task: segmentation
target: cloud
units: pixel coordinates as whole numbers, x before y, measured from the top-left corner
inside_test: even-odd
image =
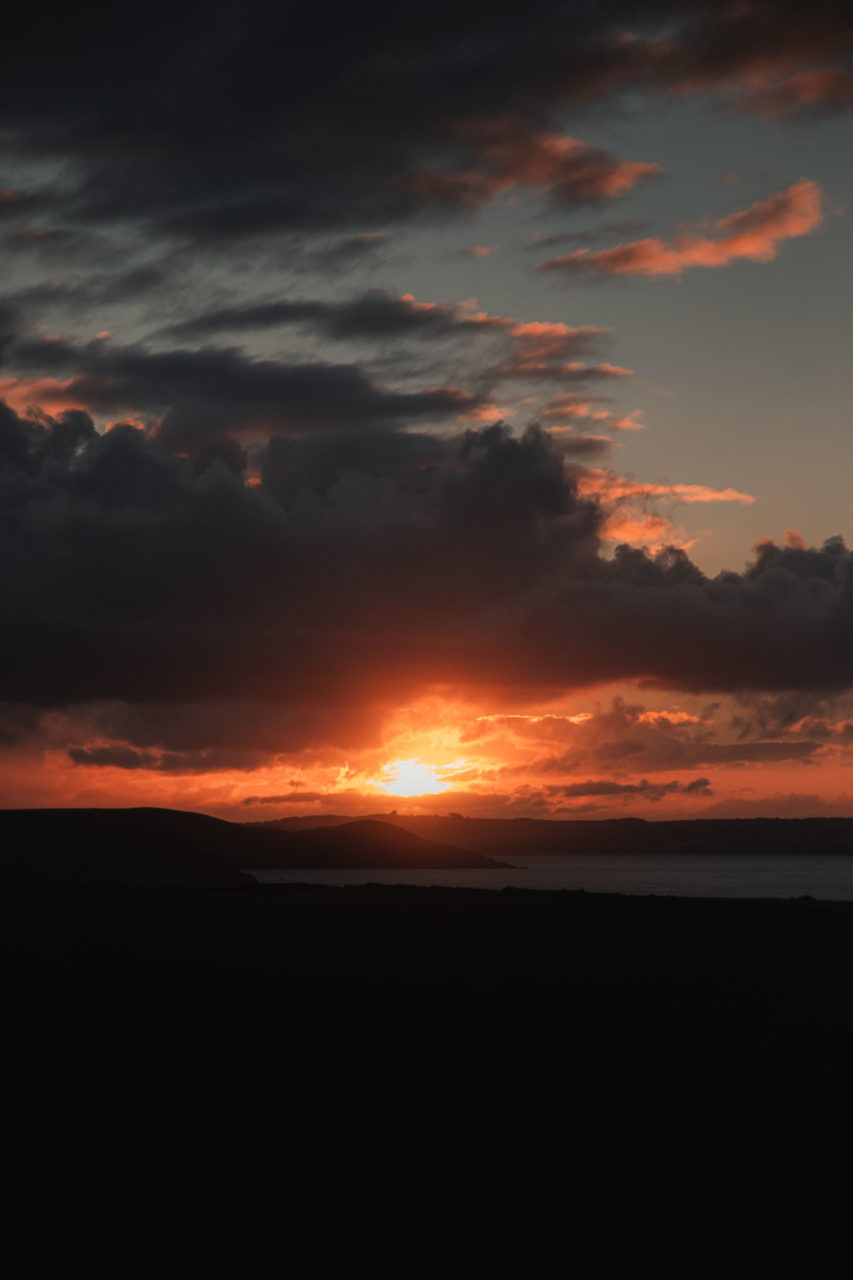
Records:
[[[372,231],[339,237],[310,249],[302,249],[299,256],[293,265],[296,270],[310,270],[324,274],[332,274],[345,270],[355,270],[367,264],[372,264],[386,252],[392,239],[388,233]]]
[[[741,109],[751,111],[771,120],[781,120],[796,114],[831,115],[853,107],[853,72],[839,67],[826,67],[798,72],[767,86],[737,98],[737,104]]]
[[[616,510],[605,522],[602,529],[602,537],[607,541],[618,543],[657,549],[674,544],[678,544],[679,539],[672,522],[667,516],[645,512],[628,512]]]
[[[240,800],[243,806],[297,804],[324,802],[328,803],[331,798],[328,792],[314,792],[302,789],[294,789],[288,792],[276,795],[252,795]]]
[[[550,431],[556,447],[567,460],[578,459],[607,459],[614,447],[614,441],[608,436],[569,432],[555,428]],[[605,531],[606,525],[602,531],[603,536],[607,536]]]
[[[73,12],[21,12],[5,34],[3,143],[10,166],[0,199],[4,244],[14,250],[0,303],[2,387],[15,404],[0,410],[0,550],[5,568],[0,605],[0,734],[8,743],[33,742],[72,773],[77,796],[114,770],[141,788],[152,774],[240,771],[294,752],[354,751],[382,741],[383,717],[429,689],[466,691],[485,705],[519,704],[615,679],[772,695],[850,686],[850,561],[844,545],[758,544],[746,569],[708,579],[692,561],[668,514],[681,503],[750,501],[738,488],[644,484],[606,469],[617,438],[643,421],[594,393],[624,387],[631,371],[604,358],[608,329],[566,309],[544,322],[463,304],[425,302],[407,292],[406,236],[438,229],[448,247],[510,245],[505,221],[473,225],[470,214],[517,200],[528,229],[556,210],[539,255],[644,240],[641,220],[602,218],[587,234],[571,230],[579,208],[644,198],[661,167],[653,150],[610,151],[594,143],[612,112],[644,110],[654,96],[704,92],[779,119],[844,105],[849,30],[836,5],[674,3],[567,5],[546,0],[523,15],[504,5],[424,9],[416,33],[401,7],[372,1],[336,24],[320,9],[293,14],[266,2],[207,6],[201,42],[197,15],[154,2],[96,24]],[[684,233],[693,256],[772,253],[810,217],[805,182],[734,217]],[[646,743],[637,781],[727,742],[702,740],[703,726],[637,719],[590,749],[591,763],[563,784],[607,775],[606,746],[626,738]],[[843,747],[848,718],[802,714],[784,733],[750,731],[743,749],[802,761]],[[496,387],[513,423],[494,426]],[[387,265],[394,290],[365,289]],[[662,239],[667,253],[685,252],[682,240]],[[480,264],[490,280],[504,257]]]
[[[7,572],[0,613],[5,659],[0,675],[0,699],[41,708],[110,704],[170,706],[205,701],[279,708],[282,739],[304,715],[322,737],[348,739],[386,710],[435,685],[480,690],[577,688],[613,680],[638,679],[694,690],[842,689],[853,685],[849,642],[850,556],[838,539],[817,550],[762,544],[747,571],[707,579],[684,553],[670,548],[653,556],[622,546],[610,560],[601,556],[599,536],[606,514],[595,500],[580,495],[572,470],[546,433],[532,429],[518,437],[499,425],[446,436],[403,432],[387,453],[375,433],[307,436],[272,446],[256,488],[215,459],[201,470],[128,425],[99,436],[85,416],[27,422],[6,409],[2,415],[0,493],[6,515],[0,545]],[[203,740],[166,743],[155,733],[122,738],[142,751],[203,749]],[[105,746],[103,731],[75,743]],[[252,721],[243,708],[229,723]]]
[[[496,376],[503,380],[515,379],[540,380],[545,379],[562,383],[580,384],[601,380],[632,378],[634,371],[605,362],[588,365],[580,361],[565,361],[531,356],[522,350],[502,363],[496,370]],[[528,350],[534,349],[532,343]]]
[[[154,293],[169,281],[164,269],[149,265],[111,272],[96,271],[71,277],[44,280],[0,293],[0,305],[20,323],[48,309],[66,309],[77,313],[88,308],[100,308],[130,299],[136,301]]]
[[[518,187],[535,187],[555,205],[590,204],[624,196],[642,181],[660,174],[661,167],[658,163],[623,161],[598,148],[574,138],[555,133],[529,131],[499,117],[495,119],[478,118],[461,123],[453,130],[456,141],[476,156],[478,167],[471,169],[443,170],[420,169],[407,176],[406,185],[422,201],[457,206],[464,209],[478,209],[499,194]]]
[[[640,481],[617,475],[609,471],[589,470],[578,475],[579,490],[585,495],[593,496],[602,501],[611,503],[634,499],[661,498],[690,505],[723,502],[733,502],[745,505],[753,504],[755,500],[753,496],[730,487],[720,490],[705,485],[689,484],[666,485]]]
[[[594,424],[601,428],[617,431],[636,431],[644,429],[645,424],[636,419],[643,417],[643,410],[638,409],[619,414],[597,407],[596,403],[586,398],[580,399],[576,393],[563,393],[553,398],[539,410],[539,417],[555,431],[579,424],[583,425]]]
[[[257,302],[213,309],[163,329],[161,336],[203,338],[219,333],[259,330],[288,325],[309,327],[327,337],[342,340],[400,337],[441,338],[476,335],[489,330],[511,333],[521,326],[511,319],[487,314],[469,306],[420,302],[410,293],[397,296],[377,287],[346,300],[286,299]],[[608,331],[595,329],[596,334]]]
[[[36,373],[31,386],[22,378],[10,386],[18,396],[40,399],[44,403],[76,404],[95,414],[146,414],[159,421],[158,432],[172,450],[191,451],[224,434],[330,431],[379,426],[390,427],[411,421],[462,417],[484,406],[483,398],[457,387],[433,387],[411,392],[382,389],[359,366],[313,362],[297,364],[251,359],[235,349],[207,347],[200,350],[153,351],[142,346],[115,346],[105,339],[82,344],[59,340],[20,340],[9,352],[8,363],[18,371]]]
[[[570,356],[590,349],[611,330],[595,326],[571,326],[561,322],[528,322],[513,324],[510,329],[510,335],[515,347],[512,364],[517,371],[531,368],[535,370],[550,362],[560,362]],[[630,372],[608,365],[600,367],[610,376],[630,376]]]
[[[578,467],[575,474],[579,492],[598,501],[606,515],[600,531],[602,539],[657,550],[673,545],[689,550],[691,544],[673,524],[669,517],[649,508],[654,503],[663,502],[670,506],[721,503],[753,504],[753,496],[730,487],[720,490],[705,485],[687,484],[661,485],[619,475],[610,469],[588,467]],[[629,414],[627,418],[611,420],[606,414],[601,424],[609,429],[636,429],[642,425]]]
[[[195,17],[153,0],[144,13],[126,9],[114,23],[72,22],[53,12],[47,41],[43,22],[21,14],[5,36],[8,111],[3,124],[14,155],[32,160],[34,174],[54,166],[63,178],[50,199],[74,228],[142,227],[145,234],[216,248],[247,239],[372,234],[437,207],[462,212],[517,184],[528,185],[560,204],[616,197],[656,171],[653,161],[627,162],[563,135],[567,115],[598,103],[619,106],[624,97],[709,92],[728,102],[734,93],[838,63],[851,52],[850,27],[841,5],[821,0],[805,8],[791,0],[720,6],[709,0],[576,6],[545,0],[525,13],[522,39],[517,10],[500,5],[463,11],[438,5],[413,28],[407,14],[387,0],[369,0],[356,22],[329,23],[323,10],[302,14],[297,31],[289,13],[262,0],[247,0],[236,23],[231,7],[214,1],[207,10],[202,52]],[[14,192],[34,185],[15,180]],[[36,56],[41,75],[30,74]],[[183,51],[199,51],[190,63]]]
[[[651,238],[619,245],[613,248],[594,252],[585,249],[542,261],[535,270],[571,274],[660,277],[681,274],[692,267],[722,267],[738,259],[765,262],[775,259],[779,243],[814,231],[822,222],[820,189],[814,182],[803,180],[785,191],[753,204],[749,209],[717,220],[714,225],[720,235],[715,238],[688,232],[671,241]]]
[[[378,287],[350,299],[335,301],[309,299],[275,300],[217,308],[173,324],[159,332],[161,337],[204,338],[223,332],[253,331],[292,325],[308,328],[335,340],[422,339],[480,339],[494,334],[509,345],[509,354],[501,368],[502,376],[520,376],[526,371],[535,376],[543,369],[592,350],[612,330],[594,325],[572,326],[562,322],[521,321],[479,310],[474,301],[455,305],[419,301],[410,292],[397,296]],[[603,363],[592,376],[612,377],[627,376],[631,372]],[[584,366],[576,365],[567,376],[580,374]]]
[[[610,780],[590,780],[548,789],[551,794],[566,798],[589,797],[618,797],[629,796],[651,801],[658,801],[671,794],[692,794],[711,795],[710,779],[699,777],[686,784],[676,780],[666,783],[650,783],[646,778],[637,783],[621,783]]]
[[[584,244],[608,239],[614,236],[640,233],[648,228],[648,222],[637,219],[620,219],[618,220],[607,220],[598,225],[575,231],[548,232],[544,231],[534,232],[525,246],[528,250],[540,250],[547,247],[565,244]]]
[[[734,768],[747,765],[771,765],[783,762],[807,763],[824,750],[824,737],[778,733],[774,736],[720,741],[718,727],[712,714],[698,716],[680,711],[648,711],[643,704],[631,703],[616,697],[609,708],[578,718],[534,719],[527,725],[503,721],[504,727],[515,736],[522,735],[528,744],[546,748],[548,753],[526,758],[523,764],[506,766],[499,772],[504,776],[519,774],[546,777],[550,774],[576,775],[580,771],[594,768],[610,775],[657,771],[686,771],[704,768]],[[555,754],[554,744],[563,745]]]
[[[274,434],[398,428],[450,420],[492,420],[518,412],[511,404],[499,409],[491,397],[500,384],[520,381],[580,385],[629,378],[633,372],[606,361],[589,362],[572,357],[591,353],[611,332],[602,326],[519,320],[482,311],[473,299],[456,305],[418,301],[411,293],[398,295],[372,288],[347,300],[275,299],[217,307],[176,322],[141,343],[121,346],[103,331],[87,343],[25,331],[11,315],[5,346],[6,378],[0,380],[0,393],[22,413],[40,404],[53,408],[81,407],[102,419],[125,418],[156,428],[171,449],[194,453],[231,435],[258,443]],[[166,339],[205,341],[218,334],[271,329],[290,325],[330,339],[367,345],[367,365],[252,359],[241,348],[217,345],[162,347]],[[435,359],[427,345],[439,343],[444,361],[457,361],[459,373],[473,383],[473,390],[451,385],[416,385],[435,374]],[[378,369],[399,379],[399,387],[382,386],[370,368],[371,353],[380,352]],[[612,414],[598,422],[618,430],[640,427],[634,418]],[[463,361],[457,358],[464,342],[472,351]]]
[[[177,774],[194,774],[215,773],[224,769],[252,771],[265,761],[262,753],[207,749],[190,752],[141,751],[122,743],[98,746],[70,746],[67,751],[68,759],[77,766]]]

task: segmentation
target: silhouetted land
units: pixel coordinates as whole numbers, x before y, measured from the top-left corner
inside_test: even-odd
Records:
[[[478,852],[455,847],[411,832],[397,825],[375,820],[353,820],[332,826],[287,832],[288,844],[280,849],[267,848],[263,852],[266,862],[251,864],[257,869],[268,867],[295,869],[319,868],[350,869],[437,869],[498,867],[502,864]],[[267,834],[269,829],[250,829],[250,835]]]
[[[255,1033],[301,1038],[319,1016],[326,1038],[345,1025],[392,1038],[401,1030],[449,1038],[448,1047],[493,1042],[495,1050],[515,1056],[524,1042],[575,1056],[605,1041],[636,1053],[640,1044],[677,1052],[777,1039],[804,1043],[845,1041],[853,1027],[853,905],[799,901],[680,900],[507,890],[499,892],[371,886],[344,888],[255,885],[228,889],[6,889],[0,896],[0,921],[6,989],[33,1011],[99,1007],[114,1016],[175,1012],[190,1019],[213,1012],[224,1021],[260,1018]]]
[[[398,1089],[408,1080],[450,1081],[457,1089],[479,1089],[486,1078],[536,1089],[538,1080],[563,1081],[591,1062],[629,1083],[648,1062],[675,1080],[712,1055],[740,1072],[749,1053],[761,1046],[786,1063],[807,1055],[828,1066],[845,1063],[853,1034],[853,904],[799,901],[687,900],[576,893],[363,887],[264,886],[241,876],[236,864],[282,836],[149,809],[124,813],[137,823],[138,840],[118,859],[128,876],[123,886],[116,876],[116,814],[0,814],[5,888],[0,893],[0,955],[5,981],[4,1028],[54,1089],[63,1053],[99,1053],[112,1080],[144,1058],[153,1073],[168,1071],[178,1051],[203,1055],[199,1077],[184,1086],[195,1090],[212,1064],[234,1063],[269,1098],[297,1068],[341,1091],[361,1072],[384,1073]],[[38,876],[21,872],[26,852],[41,859]],[[12,837],[30,842],[24,853],[8,851]]]
[[[642,819],[580,820],[484,819],[453,816],[412,816],[393,813],[373,815],[375,820],[394,825],[428,839],[458,848],[511,859],[513,853],[568,855],[573,854],[716,853],[756,855],[789,853],[810,854],[853,854],[853,818],[766,819],[700,819],[650,822]],[[295,833],[352,822],[349,817],[325,815],[300,818],[289,818],[246,824],[253,830],[280,830]]]
[[[499,865],[479,853],[447,847],[388,824],[366,821],[348,821],[333,828],[293,833],[272,829],[256,829],[194,813],[152,808],[131,809],[0,810],[0,884],[165,886],[220,885],[246,883],[245,869],[342,868],[467,868]]]

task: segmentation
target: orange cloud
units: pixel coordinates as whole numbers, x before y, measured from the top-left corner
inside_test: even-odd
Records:
[[[587,365],[579,361],[556,363],[546,360],[527,359],[522,357],[505,361],[496,372],[503,378],[548,378],[559,381],[578,382],[585,382],[590,380],[628,378],[634,375],[633,370],[614,365],[608,362]]]
[[[721,235],[717,238],[688,233],[668,242],[658,238],[649,238],[619,245],[611,249],[594,252],[584,249],[543,261],[534,268],[538,271],[655,277],[678,275],[691,267],[720,267],[740,258],[763,262],[775,259],[778,243],[809,233],[819,226],[822,220],[820,188],[813,181],[803,180],[793,185],[787,190],[755,203],[745,210],[717,220],[713,226]]]
[[[69,409],[86,407],[80,395],[75,394],[71,379],[64,381],[52,378],[0,378],[0,398],[19,414],[26,416],[42,405],[49,405],[51,412],[59,412]]]
[[[410,190],[423,199],[477,209],[502,192],[521,186],[536,187],[558,202],[587,202],[621,197],[642,181],[661,172],[660,164],[623,161],[587,143],[557,133],[524,131],[505,121],[480,120],[457,125],[453,131],[475,154],[482,167],[456,171],[424,170],[410,174],[406,180]]]
[[[608,518],[601,531],[602,536],[606,541],[629,544],[654,549],[677,542],[672,522],[666,517],[656,515],[619,513]]]
[[[636,431],[644,429],[645,424],[636,420],[639,417],[643,417],[644,411],[640,409],[636,409],[618,418],[612,419],[608,424],[611,429],[622,431]]]
[[[801,71],[744,97],[737,103],[741,108],[755,112],[770,120],[781,120],[801,111],[821,112],[828,113],[853,107],[853,72],[831,67]]]
[[[510,336],[516,343],[519,361],[562,360],[568,354],[589,345],[611,331],[592,324],[579,325],[553,324],[540,320],[532,320],[525,324],[516,324],[510,331]]]
[[[587,469],[576,478],[581,495],[595,497],[605,502],[639,498],[667,498],[685,504],[724,502],[735,502],[751,505],[755,500],[753,496],[731,488],[719,490],[703,485],[684,484],[664,485],[634,481],[603,470]]]
[[[568,424],[592,422],[610,430],[623,431],[636,431],[644,429],[645,424],[636,419],[643,416],[643,410],[637,408],[620,417],[608,410],[595,408],[592,403],[578,399],[570,394],[556,397],[541,409],[540,416],[546,420],[553,420],[561,424]],[[551,427],[552,431],[563,429],[562,427]]]
[[[695,544],[695,539],[687,540],[685,535],[668,517],[644,510],[643,503],[666,498],[669,502],[689,505],[722,502],[752,503],[755,499],[750,495],[731,488],[717,490],[708,486],[687,484],[661,485],[635,481],[603,469],[585,468],[577,473],[578,489],[582,496],[594,498],[606,507],[612,508],[601,529],[601,536],[606,541],[655,550],[667,546],[677,546],[686,551]]]

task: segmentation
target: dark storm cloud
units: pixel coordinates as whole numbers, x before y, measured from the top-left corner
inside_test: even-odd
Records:
[[[378,708],[363,699],[338,702],[335,706],[313,705],[302,700],[293,708],[255,698],[212,697],[194,701],[173,701],[115,702],[82,707],[75,717],[69,736],[80,740],[115,741],[131,745],[144,754],[157,758],[157,752],[183,757],[215,752],[220,759],[225,751],[233,753],[233,759],[256,759],[259,752],[267,759],[279,753],[290,753],[335,741],[344,748],[378,744],[381,740],[381,716]]]
[[[798,742],[806,739],[815,740],[828,747],[846,747],[853,744],[853,700],[848,693],[818,696],[809,691],[796,690],[769,697],[742,692],[738,698],[738,708],[731,716],[731,727],[741,741],[760,736],[775,736],[789,742]]]
[[[723,743],[696,741],[670,734],[660,735],[656,741],[654,735],[644,735],[634,727],[633,736],[602,742],[593,752],[573,751],[562,756],[536,762],[535,768],[544,772],[572,772],[592,762],[607,768],[654,769],[686,769],[788,761],[806,762],[822,745],[817,741],[800,741],[794,742],[766,741],[734,743]]]
[[[656,801],[673,794],[696,794],[711,795],[710,779],[699,777],[686,784],[674,780],[667,783],[652,783],[645,779],[637,783],[621,783],[610,780],[589,780],[584,782],[548,788],[549,793],[566,798],[589,797],[613,797],[628,796]]]
[[[99,306],[138,300],[151,294],[168,282],[168,277],[161,268],[153,266],[141,266],[127,270],[112,272],[96,272],[72,278],[48,279],[0,293],[0,313],[14,317],[15,328],[24,329],[34,316],[58,307],[78,312],[89,306]]]
[[[269,722],[259,726],[257,743],[246,712],[220,716],[220,729],[189,716],[182,740],[166,740],[163,707],[215,703],[280,709],[281,740],[297,741],[302,712],[320,739],[374,734],[380,707],[400,704],[423,686],[564,688],[637,677],[690,689],[838,689],[853,686],[853,582],[849,555],[837,539],[819,550],[763,546],[749,571],[709,580],[676,549],[653,557],[623,548],[610,562],[598,554],[597,534],[604,512],[579,497],[558,448],[535,428],[518,440],[498,426],[447,438],[396,436],[393,453],[380,449],[376,436],[320,437],[271,445],[262,486],[252,489],[218,459],[202,471],[127,425],[98,437],[84,414],[28,423],[5,409],[2,419],[0,485],[3,510],[0,698],[26,707],[125,703],[131,710],[124,725],[116,711],[80,747],[108,746],[104,738],[150,753],[203,751],[243,717],[241,751],[271,744]],[[739,760],[808,758],[817,742],[743,744],[729,753],[705,741],[662,743],[675,735],[661,722],[655,742],[631,767],[688,768]],[[160,707],[146,729],[132,708]]]
[[[79,410],[68,410],[54,418],[42,417],[35,420],[22,419],[2,401],[0,401],[0,462],[24,473],[38,474],[49,460],[65,463],[97,438],[93,421],[89,415]]]
[[[608,437],[583,434],[566,434],[557,438],[556,445],[560,452],[569,460],[574,459],[601,460],[607,458],[614,448],[614,442]]]
[[[498,317],[476,318],[454,306],[418,303],[411,295],[395,296],[378,287],[346,301],[292,300],[271,301],[220,308],[171,326],[162,332],[167,336],[199,338],[222,332],[250,331],[288,325],[309,326],[326,336],[337,339],[401,337],[445,337],[481,331],[489,327],[500,331],[513,323]]]
[[[18,373],[63,380],[58,387],[42,386],[41,401],[48,405],[52,399],[76,402],[93,413],[162,415],[158,432],[168,447],[188,452],[223,434],[283,431],[332,431],[378,426],[390,427],[412,420],[438,421],[472,412],[483,403],[477,396],[457,388],[439,387],[413,392],[382,389],[358,366],[315,363],[294,364],[250,359],[237,349],[208,347],[200,350],[153,351],[142,346],[120,347],[101,339],[82,344],[58,339],[17,341],[6,358]]]
[[[92,280],[90,287],[45,284],[7,296],[10,304],[2,359],[20,397],[44,405],[73,403],[102,418],[121,416],[153,425],[169,448],[208,457],[211,449],[230,448],[230,464],[242,469],[247,457],[222,441],[239,435],[261,443],[275,433],[366,432],[471,418],[499,417],[489,393],[502,383],[521,381],[578,386],[630,377],[632,372],[607,362],[587,363],[583,360],[610,332],[600,326],[518,320],[475,310],[473,304],[452,305],[420,302],[410,294],[396,296],[377,288],[345,300],[285,299],[215,308],[154,334],[153,342],[175,337],[203,340],[212,334],[292,325],[330,339],[365,342],[382,356],[375,368],[404,386],[384,387],[368,369],[355,364],[253,359],[240,348],[206,345],[196,349],[113,343],[106,330],[87,342],[26,332],[24,316],[49,303],[81,306],[100,297],[108,301],[123,282],[141,292],[158,289],[163,277],[151,268],[128,271],[118,283],[110,274]],[[426,352],[433,342],[442,342],[473,389],[435,384],[436,363]],[[605,438],[591,434],[564,439],[564,450],[590,457],[604,455],[611,446]],[[600,421],[606,426],[620,425],[613,415]]]
[[[595,349],[610,330],[594,325],[574,326],[563,323],[525,322],[476,310],[472,304],[452,305],[420,302],[411,294],[396,296],[376,287],[350,299],[337,301],[304,299],[263,301],[213,309],[161,331],[160,338],[201,339],[217,333],[261,330],[291,325],[309,329],[329,339],[384,344],[391,341],[452,340],[458,352],[463,342],[482,344],[483,337],[495,339],[479,356],[475,375],[482,389],[511,379],[546,380],[572,384],[628,377],[631,372],[608,363],[586,364],[576,358]],[[399,347],[393,356],[384,355],[386,367],[404,369],[407,362],[416,367],[418,358],[414,353],[401,357]],[[472,375],[471,356],[466,354],[468,377]]]
[[[13,221],[23,216],[27,216],[43,208],[47,202],[45,194],[39,192],[13,188],[0,188],[0,222]]]
[[[158,757],[152,753],[143,753],[123,746],[89,748],[69,747],[67,755],[74,764],[94,765],[101,767],[114,767],[133,770],[142,769],[156,769],[158,765]]]
[[[330,797],[328,792],[313,792],[301,789],[295,789],[278,795],[260,796],[250,796],[243,799],[240,803],[245,806],[266,805],[279,805],[285,803],[307,803],[328,802]]]
[[[274,245],[276,271],[337,274],[384,259],[393,223],[462,215],[519,186],[562,208],[620,198],[658,172],[655,155],[613,155],[584,141],[585,112],[627,90],[637,111],[645,93],[711,91],[772,118],[846,103],[848,26],[837,4],[581,3],[431,5],[412,15],[398,5],[371,3],[339,13],[269,4],[166,6],[138,9],[20,8],[4,24],[4,109],[0,169],[31,176],[0,181],[2,232],[21,269],[0,300],[0,353],[10,392],[39,405],[28,418],[0,406],[0,700],[0,736],[67,748],[79,768],[206,772],[331,742],[346,747],[379,741],[383,712],[426,687],[558,689],[629,678],[702,690],[822,692],[853,687],[853,581],[849,554],[838,540],[816,550],[762,546],[749,570],[708,580],[683,552],[600,554],[599,534],[611,509],[579,495],[572,469],[612,447],[603,436],[489,428],[465,432],[456,419],[489,412],[487,388],[538,380],[571,385],[629,376],[615,365],[581,363],[604,329],[522,322],[374,291],[349,299],[257,298],[256,260],[234,246],[251,237]],[[474,393],[425,378],[394,385],[409,369],[393,348],[382,380],[356,364],[253,358],[231,346],[159,350],[165,341],[46,339],[36,321],[149,297],[169,289],[171,331],[204,343],[212,335],[299,325],[326,340],[452,339],[470,377],[469,336],[495,335],[476,365]],[[813,720],[781,743],[769,732],[732,747],[658,724],[601,734],[590,755],[596,768],[619,768],[618,743],[641,744],[624,758],[640,772],[751,760],[804,759],[845,731]],[[252,299],[226,307],[220,262]],[[92,416],[142,419],[98,434]],[[572,422],[567,397],[551,404]],[[622,234],[609,219],[598,234]]]
[[[332,23],[323,6],[299,10],[258,1],[238,7],[213,3],[199,23],[197,7],[169,4],[94,13],[55,7],[17,11],[4,28],[4,146],[11,155],[64,162],[64,212],[70,224],[138,220],[166,232],[222,243],[249,235],[352,227],[370,231],[440,204],[469,205],[518,180],[556,199],[581,200],[622,193],[634,180],[626,170],[613,186],[621,159],[576,154],[566,166],[516,164],[515,140],[526,139],[547,153],[551,131],[563,132],[567,112],[627,91],[734,92],[782,83],[785,103],[810,102],[817,90],[791,78],[802,72],[828,74],[851,52],[851,31],[842,5],[822,0],[807,7],[786,0],[720,5],[698,0],[617,0],[597,5],[545,2],[521,11],[513,3],[431,4],[414,23],[405,8],[380,1],[337,12]],[[826,91],[839,106],[847,99],[837,78]]]
[[[641,704],[631,704],[617,697],[609,708],[578,720],[557,717],[514,720],[506,717],[498,722],[504,729],[531,742],[559,743],[564,749],[538,758],[531,764],[505,766],[500,772],[508,776],[530,770],[539,774],[575,774],[584,768],[598,768],[605,772],[676,771],[790,761],[806,764],[822,747],[822,734],[802,734],[796,740],[777,730],[754,727],[749,741],[743,732],[736,741],[719,742],[711,706],[703,717],[677,711],[649,711]],[[819,701],[811,694],[812,705]]]
[[[503,433],[477,433],[452,449],[453,459],[415,499],[409,487],[360,471],[343,471],[323,501],[306,489],[287,514],[264,494],[250,489],[218,462],[201,475],[132,428],[117,428],[60,466],[44,464],[35,473],[29,425],[20,423],[4,442],[3,497],[8,572],[3,604],[9,683],[35,701],[113,699],[164,700],[217,696],[252,697],[319,706],[368,704],[376,689],[402,691],[430,667],[438,671],[476,642],[462,634],[482,610],[504,607],[529,578],[581,553],[592,537],[596,512],[575,498],[571,485],[539,436],[517,443]],[[493,578],[498,563],[502,584],[495,596]],[[417,633],[433,610],[428,632]]]
[[[265,762],[265,756],[258,752],[240,752],[232,750],[203,750],[181,753],[140,751],[125,745],[83,747],[73,746],[68,748],[67,755],[72,764],[92,767],[179,774],[200,774],[220,771],[224,769],[247,771],[253,770]]]
[[[41,728],[41,714],[39,709],[29,705],[23,705],[13,702],[0,703],[0,747],[12,747],[31,741],[39,735]]]

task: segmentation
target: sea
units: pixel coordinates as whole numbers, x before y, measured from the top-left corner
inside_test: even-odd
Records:
[[[338,886],[368,884],[453,887],[499,890],[509,887],[538,890],[565,890],[636,895],[713,898],[810,898],[832,901],[853,901],[853,855],[742,854],[702,854],[576,855],[513,855],[511,865],[490,869],[329,871],[325,870],[252,871],[258,880],[267,884],[310,884]]]

